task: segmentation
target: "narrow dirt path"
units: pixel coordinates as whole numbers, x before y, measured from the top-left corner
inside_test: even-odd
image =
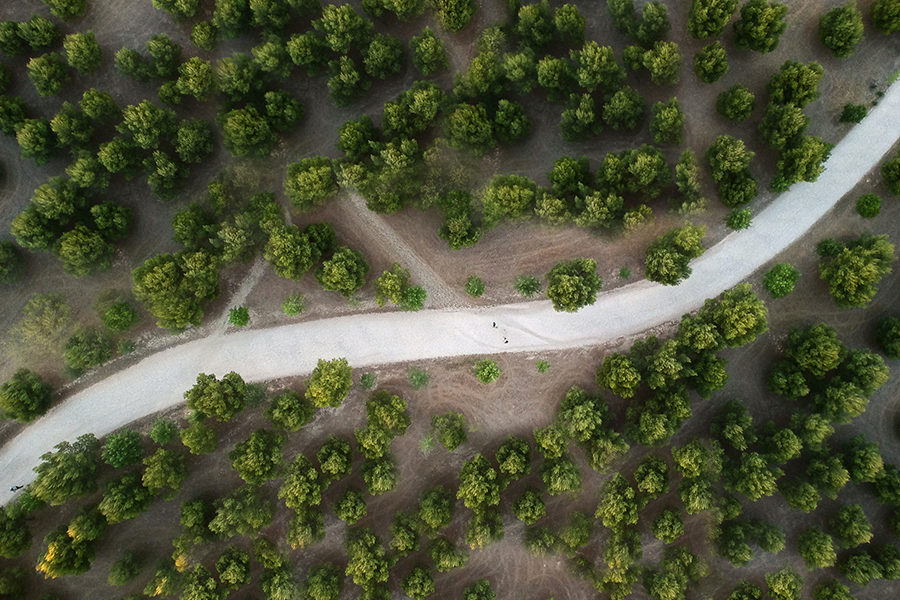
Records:
[[[900,112],[900,84],[891,87],[876,108],[835,147],[822,176],[814,183],[796,185],[771,203],[746,230],[734,232],[692,264],[694,275],[675,288],[643,281],[600,295],[596,303],[574,314],[555,313],[548,300],[484,308],[424,310],[417,313],[397,312],[360,314],[214,336],[189,342],[155,354],[66,399],[0,449],[0,469],[6,485],[27,483],[34,479],[32,469],[46,450],[62,440],[71,440],[88,431],[102,436],[141,417],[182,403],[182,392],[191,386],[199,372],[222,374],[235,369],[248,381],[258,381],[311,372],[319,358],[346,357],[353,367],[456,356],[543,351],[592,346],[644,331],[661,323],[677,320],[710,298],[739,283],[802,236],[869,172],[900,138],[896,117]]]
[[[366,231],[369,237],[376,238],[380,245],[390,250],[402,267],[410,270],[412,283],[423,287],[427,291],[426,308],[458,308],[470,304],[460,291],[454,289],[429,265],[411,248],[403,241],[381,216],[369,210],[363,197],[354,192],[349,192],[345,195],[350,205],[348,216],[357,222],[362,231]]]

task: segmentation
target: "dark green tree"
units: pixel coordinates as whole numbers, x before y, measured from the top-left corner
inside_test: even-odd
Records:
[[[819,21],[819,33],[823,44],[838,58],[847,58],[853,54],[857,45],[862,41],[864,31],[862,16],[854,3],[849,3],[843,6],[833,8],[822,16]]]

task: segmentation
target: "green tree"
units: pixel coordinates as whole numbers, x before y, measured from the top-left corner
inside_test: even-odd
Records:
[[[441,415],[433,415],[431,419],[431,424],[432,430],[438,435],[438,440],[447,450],[452,451],[454,450],[467,439],[465,418],[462,414],[456,413],[448,413]]]
[[[352,468],[352,457],[350,444],[345,440],[331,435],[322,445],[317,453],[317,459],[320,465],[320,469],[324,477],[330,480],[335,480],[349,474]]]
[[[188,408],[205,417],[211,417],[221,422],[227,422],[245,408],[247,399],[247,390],[243,379],[236,372],[229,372],[218,381],[214,375],[198,374],[196,384],[184,394]]]
[[[78,542],[69,537],[64,525],[44,537],[47,548],[40,558],[35,570],[43,574],[45,578],[54,578],[65,575],[85,573],[89,569],[95,555],[94,544],[87,542]]]
[[[755,96],[747,88],[740,84],[735,84],[718,95],[716,105],[717,112],[729,120],[736,122],[742,121],[749,117],[755,105]]]
[[[738,47],[749,49],[762,53],[767,53],[775,50],[786,27],[785,17],[788,10],[787,5],[770,0],[750,0],[741,7],[741,18],[734,23],[735,37],[735,42]]]
[[[495,457],[499,467],[500,474],[505,478],[509,480],[514,480],[519,478],[528,473],[530,469],[530,448],[527,441],[517,437],[512,436],[505,439],[498,448]]]
[[[37,165],[43,165],[50,159],[57,149],[58,143],[51,127],[50,122],[42,118],[36,119],[26,119],[21,122],[15,133],[16,140],[19,146],[22,157],[34,159]]]
[[[456,498],[463,500],[466,507],[472,510],[478,510],[486,506],[496,506],[499,502],[499,494],[500,488],[497,479],[497,472],[481,454],[476,454],[473,458],[463,462],[459,475],[459,486]]]
[[[161,138],[166,138],[174,131],[176,117],[174,111],[157,107],[147,100],[143,100],[139,104],[126,106],[122,112],[122,120],[117,127],[118,132],[125,134],[131,134],[135,143],[142,149],[156,149]]]
[[[28,76],[40,96],[52,96],[58,94],[69,80],[70,76],[65,64],[60,54],[56,52],[51,52],[37,57],[31,58],[26,65]]]
[[[651,530],[656,538],[667,544],[672,543],[684,534],[684,525],[682,520],[678,513],[670,509],[664,509],[654,520],[651,525]]]
[[[495,361],[488,360],[476,361],[474,369],[475,376],[482,383],[487,384],[492,382],[499,378],[502,372],[501,370]]]
[[[72,373],[80,375],[84,371],[104,363],[112,356],[112,346],[108,337],[94,329],[82,329],[75,332],[66,342],[64,348],[64,359],[66,366]]]
[[[423,531],[426,535],[433,536],[436,532],[450,523],[455,509],[455,501],[451,493],[441,486],[437,486],[430,489],[423,494],[420,500],[417,516]]]
[[[87,10],[87,0],[42,0],[49,8],[51,13],[62,20],[65,21],[83,16]]]
[[[42,415],[50,407],[53,391],[51,386],[38,375],[26,368],[19,368],[0,388],[0,409],[5,417],[27,423]]]
[[[878,322],[876,332],[876,338],[883,353],[889,358],[895,359],[900,358],[900,318],[896,317],[885,317]]]
[[[361,493],[353,489],[349,489],[335,501],[334,510],[337,517],[349,525],[353,525],[368,514],[365,501]]]
[[[210,453],[216,450],[218,443],[218,439],[214,429],[202,421],[197,421],[182,429],[180,433],[180,438],[183,445],[188,449],[191,454],[203,454]]]
[[[477,8],[477,3],[473,0],[433,0],[432,5],[442,26],[447,30],[454,33],[460,31],[465,28]]]
[[[556,264],[547,274],[547,296],[551,300],[556,311],[575,312],[582,307],[593,304],[596,300],[596,295],[602,283],[600,278],[596,273],[596,261],[585,258],[580,258]]]
[[[774,600],[799,600],[802,586],[802,579],[791,567],[786,567],[778,571],[765,576],[769,596]]]
[[[184,454],[160,448],[154,454],[146,457],[143,461],[145,468],[142,478],[143,486],[151,493],[157,493],[164,487],[170,488],[169,497],[173,497],[180,489],[187,476]]]
[[[385,550],[379,538],[368,528],[349,530],[345,544],[348,561],[345,574],[351,577],[356,585],[366,589],[379,583],[385,583],[388,579],[389,564]]]
[[[871,13],[872,19],[876,27],[884,34],[890,34],[900,29],[900,12],[897,11],[896,0],[877,0],[871,7]]]
[[[396,489],[397,481],[397,471],[395,463],[390,455],[387,454],[377,459],[367,459],[363,461],[362,472],[364,482],[368,491],[372,495],[377,495],[389,492]]]
[[[841,307],[856,307],[863,306],[872,300],[878,291],[877,284],[883,276],[891,272],[891,264],[894,259],[894,246],[888,242],[886,236],[863,235],[846,246],[832,259],[825,258],[820,262],[819,269],[820,278],[828,284],[830,293],[836,304]]]
[[[110,524],[114,524],[126,520],[135,518],[148,509],[153,497],[152,492],[140,484],[141,480],[137,474],[131,473],[123,476],[119,479],[108,482],[103,497],[98,506],[99,511],[104,515]]]
[[[706,45],[694,55],[693,61],[695,73],[699,79],[705,83],[713,83],[723,76],[728,72],[729,67],[726,50],[720,41],[716,40]]]
[[[108,585],[122,586],[133,580],[140,572],[143,566],[137,556],[132,551],[125,551],[120,558],[113,563],[110,569],[107,581]]]
[[[306,158],[296,163],[289,164],[284,185],[285,191],[294,206],[303,211],[308,211],[320,205],[335,194],[338,190],[331,160],[325,157],[316,157],[312,158]]]
[[[823,44],[838,58],[847,58],[853,54],[857,45],[862,41],[864,28],[861,14],[857,8],[854,1],[843,6],[834,8],[821,17],[819,21],[819,33]]]
[[[818,87],[824,72],[822,66],[814,62],[804,64],[793,61],[786,61],[777,73],[772,76],[767,87],[771,102],[781,104],[793,103],[801,108],[814,100],[819,96]]]
[[[682,57],[677,43],[669,41],[656,41],[651,49],[643,53],[642,63],[651,75],[651,80],[658,85],[673,85],[679,81],[682,62]]]
[[[847,548],[852,548],[869,542],[873,535],[870,524],[861,506],[857,504],[851,504],[841,508],[829,523],[831,528],[842,547]]]
[[[791,293],[800,276],[800,271],[791,265],[786,263],[779,263],[774,266],[764,274],[763,281],[763,286],[774,298],[781,298]]]
[[[248,536],[254,536],[264,527],[268,526],[271,521],[273,512],[271,504],[260,496],[255,489],[248,486],[243,486],[215,502],[215,515],[209,523],[209,530],[214,534],[223,538],[229,538],[237,535]]]
[[[636,90],[628,86],[623,86],[610,97],[603,107],[602,112],[603,122],[615,130],[634,130],[642,123],[646,113],[646,103]]]
[[[304,397],[317,408],[332,407],[339,407],[346,397],[352,385],[352,370],[345,358],[326,361],[320,358],[307,383],[307,389]]]
[[[283,446],[286,438],[280,433],[270,432],[261,429],[252,433],[248,439],[237,444],[228,456],[232,461],[232,466],[238,474],[248,485],[255,486],[261,485],[265,482],[278,476],[283,462]]]
[[[373,37],[365,51],[363,58],[363,63],[366,74],[377,79],[385,79],[397,73],[403,68],[404,58],[403,43],[398,39],[391,36],[379,33]]]
[[[837,556],[833,546],[831,537],[820,529],[816,528],[810,528],[800,535],[798,539],[798,550],[808,569],[832,567],[837,560]]]
[[[537,522],[546,515],[546,506],[538,491],[531,489],[527,489],[519,496],[513,504],[513,514],[521,521],[530,526]]]
[[[875,218],[880,212],[882,202],[880,197],[874,194],[863,194],[856,200],[856,210],[859,215],[864,218]]]
[[[704,39],[716,36],[723,30],[737,7],[737,0],[692,0],[689,14],[688,29],[692,37],[696,39]]]
[[[412,37],[410,41],[410,48],[413,53],[413,63],[423,76],[429,76],[436,72],[447,68],[449,63],[443,40],[433,33],[431,29],[426,26],[421,35]]]
[[[672,98],[667,103],[657,102],[652,108],[652,117],[650,123],[650,130],[655,143],[671,143],[680,144],[683,138],[685,117],[677,98]]]
[[[365,284],[365,277],[370,267],[360,252],[342,246],[336,249],[330,259],[324,261],[316,271],[316,279],[324,289],[338,292],[343,296],[348,298]]]
[[[67,35],[63,41],[63,46],[65,50],[68,64],[79,72],[79,74],[84,74],[98,69],[102,61],[102,53],[100,47],[97,43],[93,32],[90,31],[82,33],[75,33]]]
[[[705,250],[702,245],[702,239],[705,234],[705,227],[687,223],[682,227],[671,230],[656,240],[648,247],[645,257],[645,271],[648,279],[668,285],[676,285],[683,279],[690,275],[691,270],[688,264],[691,259],[700,256]]]
[[[178,428],[175,423],[167,419],[159,418],[154,422],[149,435],[152,441],[161,446],[166,445],[177,437],[178,433]]]
[[[306,600],[338,600],[343,586],[343,577],[339,569],[334,565],[330,563],[324,563],[311,567],[308,574],[306,584]]]
[[[829,156],[832,146],[824,142],[820,138],[811,136],[804,136],[783,151],[777,163],[778,171],[771,185],[773,191],[781,192],[785,191],[794,183],[804,181],[811,182],[817,180],[819,175],[824,171],[824,163]]]
[[[266,117],[259,112],[254,106],[250,105],[243,108],[234,109],[219,116],[218,123],[222,129],[225,146],[234,156],[268,156],[277,141],[277,135],[272,130]]]
[[[545,460],[541,466],[541,478],[550,495],[557,495],[569,492],[578,493],[581,488],[581,474],[577,467],[567,455],[560,458],[549,460]]]
[[[320,476],[311,463],[304,455],[298,454],[294,460],[287,466],[284,482],[278,493],[278,498],[283,499],[288,508],[300,510],[319,505],[321,501],[321,494],[323,486]]]
[[[139,433],[133,430],[127,429],[109,435],[102,449],[101,456],[104,462],[115,468],[120,468],[132,465],[140,461],[143,455],[143,451],[141,445],[141,437]]]
[[[265,412],[265,416],[276,426],[289,432],[295,432],[312,419],[315,409],[311,402],[293,390],[285,390],[274,397]]]
[[[485,287],[484,282],[478,276],[469,276],[466,281],[464,288],[467,293],[474,298],[478,298],[484,293]]]
[[[206,121],[199,119],[185,119],[179,123],[175,136],[175,149],[178,156],[185,163],[199,163],[213,151],[213,135],[211,127]]]

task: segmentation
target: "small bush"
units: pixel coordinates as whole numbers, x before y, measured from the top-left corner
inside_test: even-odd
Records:
[[[111,566],[107,581],[109,585],[118,586],[125,585],[139,574],[141,570],[141,565],[135,554],[129,551],[125,551],[119,560],[118,560]]]
[[[103,311],[102,317],[102,321],[105,327],[111,331],[118,332],[125,331],[135,324],[138,318],[138,313],[127,301],[120,301],[113,304]]]
[[[792,292],[800,276],[800,271],[791,265],[785,263],[781,263],[776,265],[765,274],[763,278],[763,287],[770,292],[773,297],[780,298],[785,296]]]
[[[515,288],[519,294],[527,298],[532,298],[541,291],[541,282],[537,277],[529,275],[521,275],[516,278],[515,283]]]
[[[496,362],[491,360],[482,360],[475,363],[475,374],[479,381],[486,385],[498,379],[502,372]]]
[[[824,238],[817,244],[816,249],[818,256],[822,258],[833,257],[837,256],[843,250],[844,245],[833,238]]]
[[[242,306],[242,307],[231,308],[229,314],[229,323],[237,327],[245,327],[249,322],[249,312],[248,308]]]
[[[167,419],[158,419],[154,424],[150,432],[150,438],[159,445],[165,445],[171,442],[178,434],[178,428],[175,423]]]
[[[469,276],[465,285],[465,291],[474,298],[480,297],[485,292],[485,286],[483,281],[478,276]]]
[[[287,297],[282,304],[282,309],[285,314],[289,316],[296,316],[305,311],[305,297],[301,294],[297,293]]]
[[[367,390],[373,388],[376,382],[376,374],[369,372],[362,374],[360,381],[360,385],[362,388]]]
[[[624,267],[619,270],[619,274],[618,274],[620,279],[627,279],[630,277],[631,273],[630,269]]]
[[[547,372],[549,370],[550,366],[549,362],[543,360],[539,360],[536,364],[538,372],[542,374]]]
[[[442,415],[433,415],[431,420],[432,430],[437,436],[438,441],[449,451],[453,451],[461,444],[467,440],[466,425],[465,417],[462,414],[449,412]]]
[[[859,215],[864,218],[875,218],[880,212],[882,201],[880,197],[874,194],[864,194],[859,197],[856,203],[856,210]]]
[[[843,109],[839,119],[840,123],[860,123],[867,115],[867,109],[864,105],[846,104]]]
[[[733,230],[739,230],[748,228],[750,226],[752,218],[752,211],[748,208],[741,209],[734,209],[726,218],[725,222],[727,227]]]
[[[430,378],[429,374],[424,369],[418,368],[411,368],[408,372],[408,380],[414,389],[421,389],[428,385]]]

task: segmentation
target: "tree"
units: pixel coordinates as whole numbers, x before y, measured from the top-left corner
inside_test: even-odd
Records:
[[[585,258],[580,258],[565,262],[558,263],[547,273],[547,297],[551,300],[556,311],[575,312],[582,307],[593,304],[596,299],[596,295],[602,284],[601,279],[596,273],[596,261]]]
[[[238,474],[248,485],[255,486],[261,485],[265,482],[278,476],[283,462],[283,446],[286,438],[280,433],[269,432],[261,429],[252,433],[248,439],[237,444],[228,456],[232,461],[232,466]]]
[[[737,0],[692,0],[689,14],[688,29],[692,37],[696,39],[702,39],[717,36],[724,28],[737,7]]]
[[[104,515],[109,523],[113,524],[136,517],[146,511],[153,499],[152,492],[142,485],[138,474],[132,473],[123,476],[119,479],[108,483],[103,497],[98,506],[99,511]]]
[[[834,579],[832,580],[817,585],[814,590],[813,595],[814,600],[854,600],[847,587]]]
[[[407,576],[402,579],[402,589],[407,596],[415,600],[423,600],[434,593],[435,589],[434,581],[429,571],[421,566],[417,566],[412,569]]]
[[[617,61],[613,49],[609,46],[600,46],[593,40],[586,41],[581,49],[570,51],[570,56],[575,65],[575,78],[578,85],[588,92],[598,89],[604,92],[613,92],[618,89],[624,81],[626,76],[624,69]]]
[[[881,198],[874,194],[863,194],[856,200],[856,210],[859,215],[864,218],[874,218],[880,213],[881,205]]]
[[[256,535],[260,530],[271,522],[273,512],[271,504],[260,497],[253,487],[243,486],[215,502],[215,515],[209,523],[209,530],[222,538],[229,538],[238,535],[247,536]]]
[[[369,270],[369,266],[360,252],[342,246],[336,249],[330,259],[324,261],[316,271],[316,279],[325,290],[336,291],[347,299],[365,284],[365,277]]]
[[[640,126],[646,114],[646,103],[637,91],[629,86],[623,86],[610,97],[603,107],[602,112],[603,122],[615,130],[633,130]]]
[[[132,551],[125,551],[120,558],[112,564],[107,580],[108,585],[122,586],[133,580],[141,571],[142,565],[137,556]]]
[[[847,548],[852,548],[869,542],[873,535],[870,524],[861,506],[857,504],[851,504],[841,508],[829,523],[831,528],[842,547]]]
[[[334,506],[334,510],[337,517],[348,525],[352,525],[367,515],[366,503],[361,493],[353,489],[347,489],[344,494],[337,499]]]
[[[79,72],[79,74],[84,74],[96,70],[100,65],[102,61],[102,55],[100,47],[97,43],[93,32],[89,31],[84,33],[75,33],[67,35],[63,41],[63,46],[65,50],[68,64]]]
[[[828,284],[830,293],[836,304],[841,307],[858,307],[863,306],[872,300],[878,291],[877,284],[884,275],[891,272],[891,264],[894,259],[894,246],[888,242],[886,236],[863,235],[846,246],[832,259],[823,258],[820,262],[819,269],[820,278]]]
[[[51,14],[65,21],[83,16],[87,10],[87,0],[42,0],[50,9]]]
[[[142,149],[156,149],[161,138],[168,138],[175,128],[175,114],[172,110],[159,108],[147,100],[143,100],[139,104],[126,106],[122,112],[122,121],[116,126],[119,132],[125,134],[131,134],[135,143]]]
[[[26,119],[28,109],[24,102],[18,97],[12,96],[0,95],[0,131],[9,136],[15,135],[16,131]]]
[[[693,63],[695,72],[698,78],[705,83],[712,83],[716,81],[727,73],[729,69],[727,54],[724,47],[720,41],[716,40],[706,45],[694,55]]]
[[[431,536],[451,522],[455,507],[455,501],[452,494],[441,486],[430,488],[420,499],[417,517],[424,533]]]
[[[769,596],[775,600],[799,600],[802,584],[802,579],[791,567],[786,567],[778,571],[765,576]]]
[[[383,546],[379,538],[369,529],[364,528],[349,531],[345,544],[348,561],[345,574],[353,579],[354,583],[364,589],[379,583],[385,583],[388,579],[389,563]]]
[[[740,84],[735,84],[718,95],[716,106],[717,112],[726,118],[732,121],[737,122],[744,120],[751,114],[755,105],[755,97],[747,88]]]
[[[391,531],[392,538],[390,542],[390,548],[400,556],[406,556],[419,549],[419,522],[416,517],[407,513],[399,510],[395,515],[392,522]]]
[[[460,568],[464,567],[468,560],[469,556],[465,551],[457,550],[452,542],[443,537],[439,537],[431,541],[428,547],[428,552],[433,561],[438,572],[446,572],[456,568]]]
[[[70,78],[69,73],[60,54],[56,52],[51,52],[37,57],[31,58],[27,64],[28,76],[40,96],[53,96],[60,92]]]
[[[878,322],[876,333],[876,338],[882,352],[889,358],[895,359],[900,358],[900,318],[896,317],[885,317]]]
[[[810,528],[800,535],[798,539],[798,550],[808,569],[819,568],[824,568],[834,566],[837,556],[833,546],[831,537],[820,529],[816,528]]]
[[[254,106],[250,105],[243,108],[234,109],[219,116],[218,122],[222,130],[226,147],[234,156],[268,156],[277,141],[277,136],[272,130],[266,117],[259,112]]]
[[[139,433],[133,430],[126,429],[119,432],[115,433],[109,435],[102,449],[101,456],[104,462],[115,468],[120,468],[132,465],[140,461],[143,453],[141,445],[141,437]]]
[[[192,163],[199,163],[213,151],[213,133],[211,127],[206,121],[199,119],[185,119],[180,122],[175,135],[175,149],[178,156],[183,162]]]
[[[567,492],[579,492],[581,488],[581,474],[577,467],[568,456],[564,456],[556,459],[545,460],[541,466],[541,478],[550,495],[558,495]]]
[[[677,43],[669,41],[656,41],[651,49],[643,53],[642,64],[649,72],[653,83],[660,85],[673,85],[679,81],[682,62],[682,57]]]
[[[188,408],[206,417],[211,417],[221,422],[226,422],[230,420],[246,406],[247,390],[243,379],[236,372],[229,372],[218,381],[214,375],[198,374],[196,384],[184,394]]]
[[[45,578],[54,578],[64,575],[83,573],[90,569],[90,565],[95,555],[94,544],[87,542],[75,542],[67,533],[66,526],[62,526],[46,536],[44,541],[47,546],[46,551],[42,554],[36,567],[37,571],[43,574]]]
[[[55,152],[58,144],[49,122],[45,118],[26,119],[21,122],[16,131],[15,136],[23,158],[33,158],[37,165],[44,165]]]
[[[868,552],[862,551],[845,557],[839,564],[839,568],[842,573],[849,580],[860,585],[866,585],[873,579],[883,578],[884,574],[881,566]]]
[[[292,390],[285,390],[274,397],[265,412],[265,416],[276,426],[289,432],[296,432],[302,426],[309,422],[313,417],[315,410],[311,402]]]
[[[180,438],[184,446],[187,447],[191,454],[201,454],[210,453],[216,450],[218,443],[218,439],[214,429],[202,421],[197,421],[182,429],[180,433]]]
[[[667,544],[672,543],[684,534],[684,525],[682,520],[678,513],[670,509],[664,509],[651,524],[651,530],[656,538]]]
[[[767,53],[776,49],[779,43],[780,37],[786,29],[786,23],[784,18],[788,9],[786,5],[769,0],[750,0],[741,7],[741,18],[734,23],[735,37],[735,42],[738,47],[749,49],[762,53]]]
[[[219,557],[216,561],[215,566],[216,570],[223,585],[228,589],[235,590],[242,586],[247,584],[250,580],[250,558],[247,552],[232,546],[228,546]]]
[[[410,48],[413,53],[413,63],[423,76],[428,76],[449,66],[449,63],[443,40],[433,33],[431,29],[426,26],[421,35],[412,37],[410,41]]]
[[[604,526],[616,530],[628,525],[633,525],[637,523],[639,507],[636,492],[621,474],[617,473],[602,487],[600,495],[600,501],[595,513],[595,518],[602,519]]]
[[[298,162],[289,164],[284,185],[285,191],[294,207],[304,211],[309,211],[323,203],[337,192],[338,188],[331,160],[325,157],[315,157],[311,158],[305,158]]]
[[[477,8],[477,3],[473,0],[433,0],[433,7],[442,26],[447,30],[454,33],[460,31],[465,28]]]
[[[510,436],[504,440],[498,448],[495,457],[499,467],[500,474],[505,478],[509,480],[515,480],[528,473],[530,469],[530,448],[527,441],[514,436]]]
[[[352,457],[350,444],[345,440],[331,435],[322,445],[317,453],[317,459],[320,465],[320,469],[324,477],[329,480],[336,480],[350,473],[352,466]]]
[[[824,169],[823,164],[829,156],[832,146],[824,142],[821,138],[810,136],[804,136],[783,151],[779,158],[777,165],[778,171],[771,185],[773,191],[781,192],[785,191],[794,183],[804,181],[811,182],[817,180]]]
[[[801,108],[816,99],[819,95],[818,86],[824,72],[822,66],[814,62],[804,64],[793,61],[786,61],[777,73],[772,76],[767,87],[771,103],[783,104],[792,103]]]
[[[447,450],[452,451],[454,450],[467,439],[465,418],[462,414],[456,413],[448,413],[441,415],[433,415],[431,419],[431,424],[432,430],[438,435],[438,440]]]
[[[775,298],[781,298],[791,293],[800,276],[800,271],[791,265],[786,263],[779,263],[774,266],[764,274],[763,281],[763,287]]]
[[[76,225],[76,227],[62,235],[57,242],[57,252],[63,264],[64,270],[70,274],[80,276],[94,272],[108,269],[111,263],[111,258],[114,248],[99,232],[93,231],[82,225]]]
[[[480,361],[477,361],[474,368],[474,373],[476,377],[482,384],[487,384],[497,380],[500,376],[502,372],[496,362],[489,360],[484,360]]]
[[[27,423],[44,414],[50,406],[53,392],[52,387],[38,375],[28,369],[20,368],[0,388],[0,409],[5,417]]]
[[[655,143],[671,143],[680,144],[683,138],[685,117],[677,98],[671,98],[668,103],[658,102],[652,107],[652,117],[650,123],[650,130]]]
[[[60,146],[80,147],[89,143],[95,131],[89,119],[71,103],[64,102],[61,109],[50,122],[51,129],[55,134]]]
[[[18,515],[9,510],[2,510],[0,513],[0,556],[9,559],[15,558],[25,553],[31,547],[31,533],[26,523],[26,515],[22,514]]]
[[[323,33],[326,44],[334,53],[347,54],[352,46],[359,48],[371,37],[372,23],[361,16],[349,5],[328,5],[323,8],[321,18],[313,22],[314,29]]]
[[[477,155],[481,155],[495,145],[490,119],[484,107],[480,104],[458,103],[447,118],[446,130],[448,139],[453,146],[459,148],[467,148],[471,150]]]
[[[683,279],[690,275],[691,270],[688,264],[690,260],[701,255],[705,250],[702,245],[702,239],[705,234],[705,226],[695,226],[689,222],[680,228],[673,229],[657,239],[648,247],[645,257],[645,272],[648,279],[668,285],[676,285]]]
[[[146,457],[143,461],[145,468],[142,478],[143,485],[151,493],[157,493],[165,487],[171,488],[168,497],[173,497],[180,489],[187,476],[184,454],[160,448],[154,454]]]
[[[862,16],[854,3],[849,3],[843,6],[834,8],[821,17],[819,21],[819,33],[823,44],[838,58],[847,58],[853,54],[856,46],[860,43],[863,37],[863,23]]]
[[[320,358],[307,383],[307,389],[304,397],[317,408],[332,407],[339,407],[346,397],[352,385],[352,370],[345,358],[326,361]]]
[[[463,594],[463,600],[495,600],[496,597],[494,591],[491,589],[489,580],[485,579],[480,579],[464,589]]]
[[[897,7],[896,0],[878,0],[871,6],[871,13],[872,19],[876,27],[884,34],[890,34],[900,29],[900,12]]]
[[[494,506],[498,504],[500,499],[499,494],[500,488],[497,478],[497,473],[484,456],[477,453],[473,458],[463,462],[459,475],[459,486],[456,498],[463,500],[466,507],[472,510],[478,510],[486,506]]]
[[[159,418],[154,422],[149,435],[152,441],[161,446],[166,445],[177,437],[178,433],[178,428],[176,424],[170,420]]]
[[[385,79],[397,73],[402,69],[404,61],[403,44],[400,40],[391,36],[379,33],[374,36],[368,45],[363,56],[363,64],[367,75],[379,79]]]
[[[306,584],[306,600],[338,600],[340,595],[343,584],[343,577],[338,567],[330,563],[324,563],[311,567],[308,573]]]
[[[363,479],[367,489],[371,495],[378,495],[392,491],[396,489],[397,481],[397,471],[395,462],[389,454],[386,454],[380,458],[364,460],[362,468]]]
[[[900,195],[900,152],[895,157],[886,161],[882,164],[881,171],[883,181],[893,195]]]

